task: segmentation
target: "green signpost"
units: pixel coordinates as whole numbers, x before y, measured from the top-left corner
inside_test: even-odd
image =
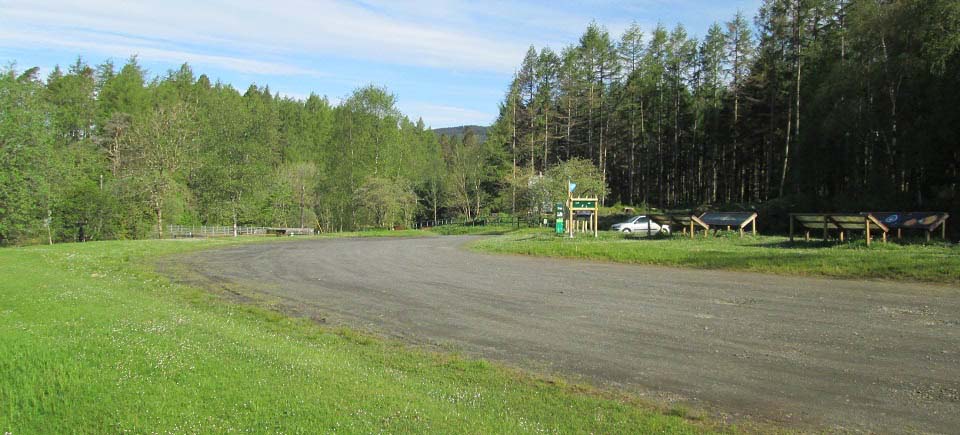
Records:
[[[564,234],[565,229],[564,228],[564,207],[562,202],[555,203],[556,226],[555,228],[556,234]]]

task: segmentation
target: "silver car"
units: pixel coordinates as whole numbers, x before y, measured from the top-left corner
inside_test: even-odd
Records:
[[[642,235],[650,234],[650,235],[662,233],[667,234],[671,233],[668,225],[660,225],[643,215],[639,216],[636,216],[624,222],[612,225],[611,230],[626,233],[636,232]]]

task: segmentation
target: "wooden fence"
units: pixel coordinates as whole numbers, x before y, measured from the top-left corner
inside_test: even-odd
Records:
[[[235,235],[233,226],[196,226],[168,225],[167,232],[163,235],[167,238],[197,238],[220,237],[231,237]],[[269,234],[270,227],[254,227],[238,226],[236,229],[236,235],[265,235]]]

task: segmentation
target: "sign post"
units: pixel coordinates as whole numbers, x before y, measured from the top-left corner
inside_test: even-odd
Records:
[[[564,233],[564,204],[558,201],[555,205],[555,215],[556,219],[555,230],[556,234],[561,235]]]
[[[598,237],[598,206],[599,200],[596,198],[574,198],[570,197],[567,204],[569,212],[570,224],[570,238],[574,237],[574,232],[577,230],[584,232],[592,230],[594,237]],[[576,220],[576,216],[582,216],[586,217],[586,221],[581,221],[582,225]]]

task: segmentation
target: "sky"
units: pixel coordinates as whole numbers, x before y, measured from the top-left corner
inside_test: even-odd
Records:
[[[20,71],[37,65],[45,75],[56,65],[68,66],[80,56],[93,66],[109,59],[120,66],[132,55],[155,77],[188,62],[197,76],[203,74],[244,91],[250,84],[269,85],[271,90],[293,98],[306,98],[312,91],[336,103],[348,97],[354,89],[371,84],[384,87],[397,96],[399,108],[412,119],[422,118],[433,128],[471,124],[488,125],[493,122],[510,81],[530,45],[560,49],[575,42],[592,21],[606,27],[615,39],[634,21],[647,31],[660,22],[669,28],[682,23],[691,35],[702,36],[713,22],[729,21],[739,9],[751,20],[762,0],[645,0],[623,1],[432,0],[414,1],[388,0],[177,0],[155,1],[123,0],[0,0],[0,67],[12,64]]]

